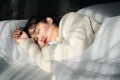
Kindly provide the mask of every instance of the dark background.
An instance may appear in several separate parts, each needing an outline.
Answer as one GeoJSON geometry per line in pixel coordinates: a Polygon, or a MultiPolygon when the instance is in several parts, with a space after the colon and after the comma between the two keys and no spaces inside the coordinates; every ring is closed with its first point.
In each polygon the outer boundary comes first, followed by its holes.
{"type": "Polygon", "coordinates": [[[96,4],[106,3],[120,1],[120,0],[1,0],[0,5],[0,20],[16,19],[27,19],[31,17],[31,16],[38,15],[52,15],[61,16],[68,12],[72,11],[76,11],[84,7],[96,4]]]}

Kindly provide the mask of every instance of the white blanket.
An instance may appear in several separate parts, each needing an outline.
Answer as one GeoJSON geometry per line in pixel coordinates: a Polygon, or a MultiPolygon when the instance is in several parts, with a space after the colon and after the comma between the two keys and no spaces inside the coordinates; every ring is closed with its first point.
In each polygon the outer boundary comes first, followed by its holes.
{"type": "Polygon", "coordinates": [[[82,56],[75,57],[73,60],[67,61],[56,62],[52,62],[53,72],[54,70],[53,76],[51,79],[51,75],[46,73],[35,66],[34,65],[31,61],[24,53],[18,45],[13,41],[12,36],[12,32],[16,29],[16,25],[18,27],[24,27],[26,20],[14,21],[1,21],[0,24],[0,79],[5,80],[48,80],[52,79],[53,80],[95,80],[119,80],[120,78],[120,35],[120,16],[116,16],[105,21],[102,25],[96,36],[94,43],[84,52],[82,56]]]}

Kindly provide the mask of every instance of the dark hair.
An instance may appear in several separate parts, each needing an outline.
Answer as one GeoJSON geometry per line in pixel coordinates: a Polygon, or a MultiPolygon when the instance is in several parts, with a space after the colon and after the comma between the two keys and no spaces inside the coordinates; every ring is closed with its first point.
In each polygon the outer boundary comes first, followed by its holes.
{"type": "Polygon", "coordinates": [[[59,28],[59,24],[61,17],[62,16],[34,16],[30,18],[27,23],[24,29],[23,29],[28,35],[30,38],[30,34],[29,36],[28,32],[29,34],[28,29],[34,25],[35,25],[40,22],[46,23],[46,17],[49,17],[53,19],[53,24],[57,25],[59,28]]]}

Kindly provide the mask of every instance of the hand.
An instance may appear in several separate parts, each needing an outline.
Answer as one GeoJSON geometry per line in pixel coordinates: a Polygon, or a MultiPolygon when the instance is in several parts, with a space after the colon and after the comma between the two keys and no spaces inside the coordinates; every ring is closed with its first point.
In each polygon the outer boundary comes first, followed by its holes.
{"type": "Polygon", "coordinates": [[[21,29],[16,29],[13,33],[13,38],[18,44],[22,42],[24,40],[29,38],[27,34],[21,29]]]}

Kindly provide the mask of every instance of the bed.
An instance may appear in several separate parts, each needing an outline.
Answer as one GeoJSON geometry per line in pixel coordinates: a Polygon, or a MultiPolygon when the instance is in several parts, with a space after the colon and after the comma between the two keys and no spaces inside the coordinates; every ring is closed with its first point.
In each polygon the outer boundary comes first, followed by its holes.
{"type": "Polygon", "coordinates": [[[8,20],[0,21],[0,79],[3,80],[51,80],[119,80],[120,78],[120,48],[119,50],[120,44],[120,35],[118,35],[120,32],[119,33],[120,27],[120,15],[120,2],[116,2],[118,3],[110,3],[95,5],[87,7],[84,8],[77,11],[77,13],[82,14],[84,14],[94,18],[102,24],[100,29],[97,34],[94,42],[90,47],[86,49],[82,56],[78,56],[68,61],[62,61],[56,62],[58,61],[53,61],[52,64],[53,73],[51,74],[44,71],[38,68],[36,64],[34,64],[20,47],[16,44],[12,38],[12,33],[15,29],[20,27],[23,28],[28,20],[27,19],[23,20],[8,20]]]}

